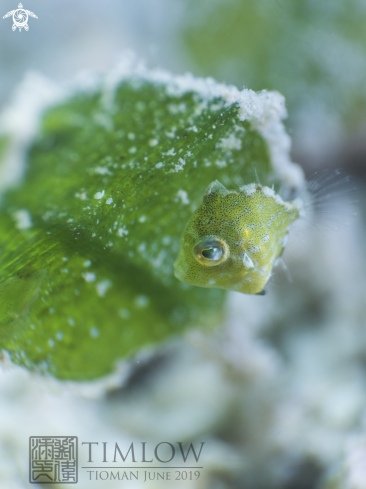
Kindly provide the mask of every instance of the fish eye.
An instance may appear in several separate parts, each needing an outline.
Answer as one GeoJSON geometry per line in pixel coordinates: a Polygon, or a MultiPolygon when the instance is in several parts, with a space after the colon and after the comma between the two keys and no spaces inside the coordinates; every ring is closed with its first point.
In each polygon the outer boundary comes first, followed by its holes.
{"type": "Polygon", "coordinates": [[[205,266],[215,266],[221,263],[227,259],[229,250],[226,242],[218,238],[213,239],[209,239],[203,240],[197,244],[194,248],[194,255],[197,261],[201,264],[205,266]]]}

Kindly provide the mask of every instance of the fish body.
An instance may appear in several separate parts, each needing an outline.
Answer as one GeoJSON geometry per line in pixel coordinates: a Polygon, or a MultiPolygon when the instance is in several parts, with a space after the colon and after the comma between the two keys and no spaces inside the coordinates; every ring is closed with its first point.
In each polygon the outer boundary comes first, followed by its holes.
{"type": "Polygon", "coordinates": [[[208,185],[202,204],[198,207],[188,222],[182,235],[180,253],[174,265],[175,275],[178,279],[189,284],[204,287],[214,287],[228,289],[247,294],[262,294],[276,261],[283,254],[290,225],[302,215],[304,207],[301,199],[286,202],[270,188],[255,183],[240,187],[238,191],[228,190],[217,180],[208,185]]]}

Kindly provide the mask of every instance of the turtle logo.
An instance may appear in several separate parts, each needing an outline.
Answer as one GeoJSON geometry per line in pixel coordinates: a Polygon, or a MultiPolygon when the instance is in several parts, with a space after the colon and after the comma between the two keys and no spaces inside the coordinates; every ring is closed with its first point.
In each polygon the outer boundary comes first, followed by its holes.
{"type": "Polygon", "coordinates": [[[8,12],[5,16],[4,14],[3,19],[7,18],[11,16],[13,17],[13,21],[12,30],[15,31],[18,27],[20,32],[23,27],[27,32],[29,30],[28,21],[28,16],[38,19],[38,18],[33,12],[23,9],[23,5],[19,2],[18,9],[8,12]]]}

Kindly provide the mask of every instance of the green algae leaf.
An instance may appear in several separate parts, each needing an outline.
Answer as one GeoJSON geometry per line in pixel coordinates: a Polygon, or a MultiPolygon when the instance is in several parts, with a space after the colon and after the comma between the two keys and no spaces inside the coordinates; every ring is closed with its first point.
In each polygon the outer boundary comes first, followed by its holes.
{"type": "MultiPolygon", "coordinates": [[[[145,346],[158,343],[190,326],[213,326],[221,322],[225,295],[223,290],[204,289],[183,284],[174,277],[173,264],[178,254],[180,237],[186,223],[201,201],[206,186],[216,178],[228,186],[260,180],[264,184],[272,185],[284,180],[295,181],[302,174],[288,158],[289,140],[280,121],[286,115],[282,97],[277,93],[258,93],[218,84],[212,80],[196,79],[189,75],[177,78],[165,73],[125,67],[101,79],[93,79],[58,93],[56,100],[38,115],[36,130],[14,160],[14,147],[19,146],[19,136],[8,135],[12,162],[3,157],[2,167],[21,173],[21,178],[1,195],[0,224],[0,347],[8,352],[13,362],[63,379],[86,380],[110,373],[119,359],[127,358],[145,346]]],[[[30,118],[34,130],[35,113],[30,118]]]]}

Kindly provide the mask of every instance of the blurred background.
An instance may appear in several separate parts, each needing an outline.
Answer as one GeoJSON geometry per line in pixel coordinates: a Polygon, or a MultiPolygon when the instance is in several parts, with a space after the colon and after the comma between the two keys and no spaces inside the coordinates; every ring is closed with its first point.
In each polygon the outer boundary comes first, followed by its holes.
{"type": "MultiPolygon", "coordinates": [[[[204,475],[197,481],[181,483],[179,487],[205,488],[366,489],[366,314],[365,205],[364,190],[366,146],[366,2],[362,0],[155,0],[56,1],[30,0],[23,7],[33,11],[39,19],[29,18],[29,32],[11,31],[12,19],[0,19],[0,109],[4,108],[27,72],[36,71],[60,83],[86,71],[106,71],[125,51],[132,51],[150,67],[167,69],[178,74],[188,71],[242,88],[278,90],[285,96],[289,115],[286,125],[293,142],[292,158],[302,165],[307,175],[324,168],[342,168],[359,181],[358,216],[336,234],[306,228],[286,258],[295,281],[286,287],[272,287],[266,298],[230,294],[226,321],[221,330],[207,336],[194,331],[157,352],[142,355],[133,368],[124,366],[117,382],[87,386],[64,385],[36,378],[21,370],[7,366],[0,376],[0,485],[9,489],[27,487],[27,435],[78,432],[80,437],[106,439],[155,439],[172,438],[182,441],[207,440],[204,475]]],[[[16,8],[17,0],[2,0],[1,16],[16,8]]],[[[120,487],[139,487],[128,483],[120,487]]]]}
{"type": "MultiPolygon", "coordinates": [[[[11,31],[11,18],[1,19],[0,40],[2,48],[0,54],[0,71],[1,75],[0,104],[4,104],[14,88],[28,70],[38,71],[56,80],[65,80],[84,70],[106,70],[126,50],[132,51],[150,66],[165,68],[177,73],[190,71],[199,76],[212,76],[219,81],[256,90],[268,89],[280,91],[286,98],[289,116],[287,124],[293,140],[293,158],[311,171],[321,165],[346,166],[353,172],[363,175],[363,156],[365,152],[366,64],[366,3],[362,0],[256,0],[200,0],[137,0],[133,2],[110,0],[103,2],[80,0],[73,2],[69,0],[49,2],[42,0],[31,0],[30,5],[24,7],[35,12],[39,19],[30,19],[28,32],[11,31]]],[[[1,9],[5,12],[15,9],[16,0],[3,0],[1,9]]]]}

